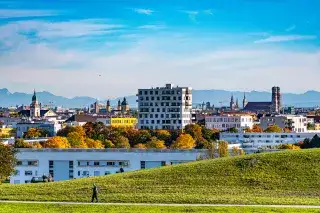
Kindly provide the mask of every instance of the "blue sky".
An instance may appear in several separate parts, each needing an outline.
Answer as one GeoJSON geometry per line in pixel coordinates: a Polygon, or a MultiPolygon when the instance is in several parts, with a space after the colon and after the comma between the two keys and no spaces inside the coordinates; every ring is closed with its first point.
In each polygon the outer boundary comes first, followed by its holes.
{"type": "Polygon", "coordinates": [[[283,91],[300,93],[310,89],[319,90],[320,66],[320,17],[319,13],[320,1],[314,0],[305,1],[301,0],[175,0],[36,0],[29,1],[14,0],[1,0],[0,5],[0,87],[6,87],[11,91],[28,92],[35,88],[39,91],[44,90],[69,97],[84,95],[100,98],[105,98],[135,94],[138,88],[161,86],[168,82],[197,89],[219,89],[247,91],[252,90],[268,90],[274,85],[280,85],[283,91]]]}

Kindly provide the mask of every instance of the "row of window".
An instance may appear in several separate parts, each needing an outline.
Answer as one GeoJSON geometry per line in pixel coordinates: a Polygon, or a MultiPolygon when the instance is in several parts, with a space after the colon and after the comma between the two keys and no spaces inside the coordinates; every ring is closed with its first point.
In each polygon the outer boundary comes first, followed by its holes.
{"type": "MultiPolygon", "coordinates": [[[[147,124],[145,125],[152,124],[181,124],[182,122],[182,120],[149,120],[151,121],[147,120],[140,120],[140,125],[142,125],[147,124]]],[[[192,121],[188,121],[189,124],[192,121]]],[[[185,119],[184,122],[185,123],[186,123],[185,119]]]]}
{"type": "Polygon", "coordinates": [[[129,161],[78,161],[78,166],[81,167],[128,167],[129,165],[129,161]]]}
{"type": "MultiPolygon", "coordinates": [[[[160,91],[156,90],[147,90],[141,91],[140,89],[139,94],[140,95],[160,95],[158,94],[167,95],[175,95],[173,94],[181,95],[181,92],[180,90],[164,90],[160,91]]],[[[184,94],[188,94],[191,92],[187,91],[186,92],[182,92],[184,94]]]]}
{"type": "Polygon", "coordinates": [[[160,118],[158,117],[163,118],[171,118],[169,117],[174,118],[180,118],[180,112],[179,114],[175,113],[177,114],[149,114],[151,115],[145,114],[139,114],[139,118],[141,119],[142,118],[160,118]]]}
{"type": "Polygon", "coordinates": [[[38,166],[38,161],[36,160],[28,160],[30,161],[26,160],[19,160],[21,161],[17,161],[17,166],[38,166]]]}
{"type": "MultiPolygon", "coordinates": [[[[36,171],[33,172],[32,170],[28,170],[24,172],[24,175],[27,176],[37,176],[38,174],[38,172],[36,171]]],[[[21,174],[20,175],[20,170],[15,170],[14,176],[15,175],[16,176],[20,176],[21,174]]]]}
{"type": "Polygon", "coordinates": [[[251,118],[240,118],[242,119],[238,118],[213,118],[207,117],[206,120],[206,122],[241,122],[239,121],[244,122],[251,122],[254,120],[251,118]]]}

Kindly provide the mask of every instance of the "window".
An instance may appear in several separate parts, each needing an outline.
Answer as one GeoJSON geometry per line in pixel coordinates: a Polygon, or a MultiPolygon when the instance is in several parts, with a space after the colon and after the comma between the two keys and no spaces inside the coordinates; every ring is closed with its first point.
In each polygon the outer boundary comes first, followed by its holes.
{"type": "Polygon", "coordinates": [[[20,171],[19,170],[15,170],[14,175],[16,176],[20,176],[20,171]]]}
{"type": "Polygon", "coordinates": [[[21,166],[22,165],[22,161],[17,161],[17,166],[21,166]]]}
{"type": "MultiPolygon", "coordinates": [[[[99,166],[100,164],[100,162],[99,161],[95,161],[94,164],[94,166],[99,166]]],[[[95,174],[95,176],[96,176],[96,175],[95,174]]]]}
{"type": "Polygon", "coordinates": [[[50,169],[54,167],[54,162],[53,161],[49,161],[49,167],[50,169]]]}
{"type": "Polygon", "coordinates": [[[32,171],[25,171],[25,176],[32,176],[32,171]]]}
{"type": "Polygon", "coordinates": [[[115,162],[107,162],[107,166],[115,166],[115,162]]]}
{"type": "Polygon", "coordinates": [[[83,171],[82,175],[85,176],[89,176],[89,171],[83,171]]]}
{"type": "Polygon", "coordinates": [[[129,163],[130,162],[124,161],[120,161],[119,164],[119,166],[127,167],[129,163]]]}
{"type": "Polygon", "coordinates": [[[141,161],[140,163],[141,167],[141,169],[145,169],[145,161],[141,161]]]}
{"type": "Polygon", "coordinates": [[[28,161],[28,166],[38,166],[38,161],[28,161]]]}
{"type": "Polygon", "coordinates": [[[73,161],[69,161],[69,168],[72,169],[73,167],[73,161]]]}

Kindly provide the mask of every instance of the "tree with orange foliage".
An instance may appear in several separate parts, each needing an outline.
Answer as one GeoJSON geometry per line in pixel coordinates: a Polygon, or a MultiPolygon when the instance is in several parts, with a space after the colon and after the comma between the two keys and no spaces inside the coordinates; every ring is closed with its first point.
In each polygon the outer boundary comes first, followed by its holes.
{"type": "Polygon", "coordinates": [[[128,148],[126,149],[130,148],[130,146],[128,138],[127,138],[123,136],[120,136],[116,138],[113,142],[116,148],[128,148]]]}
{"type": "Polygon", "coordinates": [[[146,146],[147,148],[160,149],[164,149],[166,148],[165,143],[163,140],[160,140],[156,137],[152,137],[150,141],[147,142],[146,146]]]}
{"type": "Polygon", "coordinates": [[[288,128],[284,128],[283,131],[285,133],[291,133],[292,131],[288,128]]]}
{"type": "Polygon", "coordinates": [[[281,129],[278,125],[273,125],[269,126],[267,129],[266,128],[264,132],[269,133],[282,133],[283,129],[282,131],[282,127],[281,129]]]}
{"type": "Polygon", "coordinates": [[[91,148],[100,149],[104,148],[104,145],[100,142],[102,141],[97,140],[89,139],[91,138],[86,138],[85,141],[87,148],[91,148]]]}
{"type": "Polygon", "coordinates": [[[68,138],[57,136],[51,138],[46,142],[45,142],[43,146],[45,147],[43,148],[71,148],[70,144],[67,139],[68,138]]]}
{"type": "Polygon", "coordinates": [[[263,130],[260,125],[254,124],[252,128],[252,129],[247,128],[245,131],[245,132],[252,133],[262,133],[263,131],[263,130]]]}
{"type": "Polygon", "coordinates": [[[176,149],[190,149],[194,148],[196,144],[194,139],[193,139],[191,135],[187,134],[181,134],[177,139],[177,140],[172,143],[171,148],[176,149]]]}

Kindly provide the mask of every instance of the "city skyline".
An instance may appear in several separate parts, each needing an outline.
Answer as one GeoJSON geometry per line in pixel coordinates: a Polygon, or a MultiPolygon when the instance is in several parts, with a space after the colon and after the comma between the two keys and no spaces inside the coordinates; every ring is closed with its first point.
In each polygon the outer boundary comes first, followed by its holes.
{"type": "Polygon", "coordinates": [[[32,4],[19,0],[0,1],[0,67],[1,73],[0,84],[11,91],[28,92],[34,88],[38,91],[49,91],[54,94],[70,97],[79,96],[86,96],[102,98],[115,97],[133,94],[140,88],[152,88],[170,82],[180,86],[190,86],[197,89],[222,89],[232,91],[248,91],[252,90],[269,91],[271,86],[280,85],[284,92],[302,93],[308,90],[320,90],[316,79],[320,76],[320,52],[319,47],[320,17],[317,13],[320,3],[316,1],[257,2],[249,1],[218,1],[214,3],[206,0],[190,2],[173,1],[167,2],[145,1],[139,0],[130,2],[92,1],[58,1],[46,3],[36,0],[32,4]]]}

